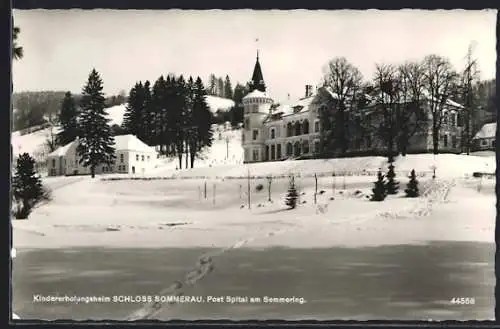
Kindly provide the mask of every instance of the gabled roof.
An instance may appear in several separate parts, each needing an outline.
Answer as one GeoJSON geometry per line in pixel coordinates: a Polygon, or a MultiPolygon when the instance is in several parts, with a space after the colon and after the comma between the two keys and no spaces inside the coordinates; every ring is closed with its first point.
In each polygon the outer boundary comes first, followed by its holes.
{"type": "Polygon", "coordinates": [[[490,123],[483,125],[481,129],[479,131],[474,137],[473,139],[492,138],[494,138],[496,135],[497,124],[496,122],[494,123],[490,123]]]}
{"type": "Polygon", "coordinates": [[[53,157],[66,156],[70,148],[76,141],[73,141],[63,146],[58,148],[52,152],[48,154],[49,157],[53,157]]]}
{"type": "Polygon", "coordinates": [[[122,151],[126,150],[131,151],[152,152],[156,152],[154,148],[149,146],[133,135],[129,134],[127,135],[114,136],[115,143],[114,148],[118,151],[122,151]]]}

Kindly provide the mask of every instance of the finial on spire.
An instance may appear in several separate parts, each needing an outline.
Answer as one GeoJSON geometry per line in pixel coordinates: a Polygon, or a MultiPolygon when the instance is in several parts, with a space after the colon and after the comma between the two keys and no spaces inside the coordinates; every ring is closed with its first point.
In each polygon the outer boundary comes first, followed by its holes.
{"type": "Polygon", "coordinates": [[[259,60],[259,52],[258,43],[259,39],[257,38],[256,37],[255,41],[257,44],[257,60],[259,60]]]}

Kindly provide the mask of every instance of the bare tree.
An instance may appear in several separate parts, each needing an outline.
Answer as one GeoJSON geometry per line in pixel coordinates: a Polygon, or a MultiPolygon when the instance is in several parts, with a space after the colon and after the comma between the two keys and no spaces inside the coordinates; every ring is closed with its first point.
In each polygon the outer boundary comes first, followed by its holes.
{"type": "Polygon", "coordinates": [[[412,137],[418,132],[422,130],[422,126],[427,120],[427,118],[424,111],[422,111],[421,102],[423,95],[425,85],[424,82],[424,71],[421,63],[415,62],[406,62],[398,67],[399,74],[402,108],[397,115],[399,115],[398,120],[400,128],[397,143],[398,150],[403,156],[406,155],[412,137]]]}
{"type": "Polygon", "coordinates": [[[425,57],[423,64],[425,87],[428,99],[428,106],[431,114],[432,126],[433,152],[436,155],[439,151],[439,135],[442,125],[444,116],[447,109],[447,101],[449,100],[452,89],[457,80],[457,75],[448,59],[437,55],[430,55],[425,57]]]}
{"type": "Polygon", "coordinates": [[[12,34],[13,32],[12,39],[12,56],[14,60],[19,60],[23,58],[24,54],[23,47],[18,44],[17,42],[18,36],[20,32],[20,28],[18,27],[13,27],[12,34]]]}
{"type": "Polygon", "coordinates": [[[462,120],[461,124],[463,125],[462,144],[465,152],[469,155],[471,148],[471,144],[474,132],[473,127],[474,112],[473,109],[475,101],[475,94],[473,88],[474,82],[478,81],[479,77],[479,71],[477,61],[477,59],[473,58],[473,44],[469,45],[466,57],[466,64],[461,76],[460,87],[462,99],[464,103],[464,108],[461,115],[462,120]]]}
{"type": "Polygon", "coordinates": [[[398,71],[395,66],[386,64],[376,64],[376,67],[373,81],[374,85],[374,90],[376,102],[375,108],[375,112],[380,119],[375,123],[379,126],[376,129],[378,135],[385,145],[387,154],[390,159],[394,155],[396,142],[400,130],[398,119],[401,105],[400,96],[401,82],[399,78],[398,71]]]}
{"type": "Polygon", "coordinates": [[[349,120],[348,115],[349,110],[353,108],[357,94],[362,84],[362,75],[358,69],[350,63],[343,57],[337,57],[328,62],[324,70],[323,86],[331,93],[331,99],[329,105],[320,114],[323,129],[322,136],[322,145],[323,153],[327,153],[339,151],[341,155],[345,155],[349,146],[349,131],[348,126],[349,120]]]}

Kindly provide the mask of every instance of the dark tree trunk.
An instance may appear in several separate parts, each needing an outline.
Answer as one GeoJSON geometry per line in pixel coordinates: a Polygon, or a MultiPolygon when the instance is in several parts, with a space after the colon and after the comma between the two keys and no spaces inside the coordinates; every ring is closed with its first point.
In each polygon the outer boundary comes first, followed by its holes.
{"type": "Polygon", "coordinates": [[[91,178],[95,178],[95,166],[91,166],[90,168],[91,174],[91,178]]]}
{"type": "Polygon", "coordinates": [[[190,146],[190,161],[191,159],[190,167],[192,168],[194,167],[194,163],[196,154],[196,147],[193,142],[190,146]]]}

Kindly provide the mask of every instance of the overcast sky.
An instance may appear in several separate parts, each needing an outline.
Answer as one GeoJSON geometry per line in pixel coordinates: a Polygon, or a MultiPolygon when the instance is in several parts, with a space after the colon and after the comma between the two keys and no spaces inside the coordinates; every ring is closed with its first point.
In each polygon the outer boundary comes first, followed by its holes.
{"type": "Polygon", "coordinates": [[[129,91],[135,81],[148,79],[153,81],[162,74],[172,73],[199,76],[205,81],[211,72],[222,77],[228,73],[234,83],[248,81],[251,76],[258,46],[264,78],[270,93],[277,100],[286,98],[288,93],[294,98],[303,96],[305,84],[318,84],[322,75],[322,69],[330,58],[344,56],[359,68],[366,80],[372,77],[375,62],[381,62],[398,64],[407,60],[420,59],[432,52],[448,57],[457,69],[463,65],[468,46],[472,41],[476,44],[474,54],[479,60],[482,78],[494,78],[496,63],[496,11],[302,11],[254,11],[248,10],[226,11],[201,11],[63,10],[14,10],[14,24],[22,29],[18,40],[25,52],[23,59],[13,64],[14,91],[39,90],[65,90],[80,92],[92,68],[96,68],[103,78],[105,94],[117,93],[121,90],[129,91]]]}

